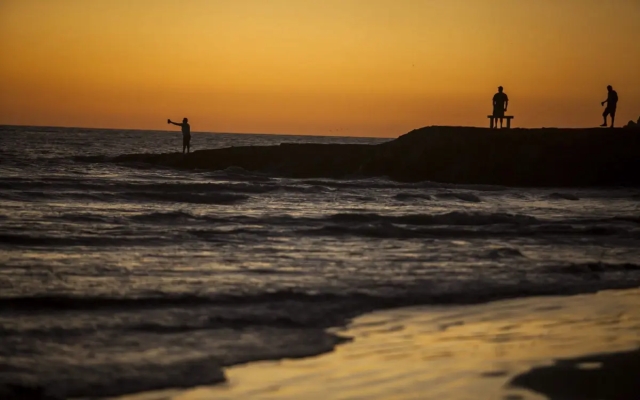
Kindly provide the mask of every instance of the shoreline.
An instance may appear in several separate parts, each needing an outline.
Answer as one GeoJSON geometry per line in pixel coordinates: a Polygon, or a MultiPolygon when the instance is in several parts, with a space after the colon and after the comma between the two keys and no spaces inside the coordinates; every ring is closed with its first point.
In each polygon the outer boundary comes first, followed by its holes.
{"type": "Polygon", "coordinates": [[[616,394],[622,398],[635,383],[628,375],[614,373],[640,360],[640,289],[603,290],[592,294],[520,298],[466,306],[417,306],[371,312],[355,318],[347,327],[329,329],[328,333],[352,339],[335,347],[333,351],[312,357],[271,361],[257,361],[225,368],[226,383],[187,389],[172,389],[121,396],[119,400],[150,400],[165,399],[184,400],[248,398],[277,398],[340,399],[353,398],[384,399],[391,395],[401,399],[428,398],[455,399],[472,398],[495,398],[542,399],[544,394],[563,393],[583,393],[578,385],[582,372],[597,382],[607,380],[598,389],[601,396],[616,394]],[[570,366],[577,377],[573,385],[565,384],[561,377],[570,366]]]}

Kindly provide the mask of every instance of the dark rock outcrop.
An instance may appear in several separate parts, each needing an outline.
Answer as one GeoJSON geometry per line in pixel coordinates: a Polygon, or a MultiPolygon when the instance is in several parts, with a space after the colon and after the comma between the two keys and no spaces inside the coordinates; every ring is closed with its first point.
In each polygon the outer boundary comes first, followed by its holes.
{"type": "Polygon", "coordinates": [[[625,128],[636,128],[636,129],[640,128],[640,117],[639,117],[637,122],[635,122],[631,120],[625,126],[625,128]]]}
{"type": "Polygon", "coordinates": [[[624,352],[586,356],[573,359],[557,360],[553,365],[537,367],[512,379],[508,386],[527,389],[542,394],[551,399],[581,399],[588,400],[603,399],[634,400],[639,398],[640,388],[640,350],[635,350],[624,352]]]}
{"type": "Polygon", "coordinates": [[[111,161],[145,163],[178,168],[219,170],[234,166],[249,170],[300,178],[324,177],[333,178],[385,176],[398,181],[417,181],[426,180],[453,183],[489,184],[513,186],[554,186],[565,187],[588,186],[640,185],[640,135],[633,129],[557,129],[551,128],[498,130],[464,127],[428,127],[412,131],[394,140],[377,145],[303,144],[282,144],[278,146],[234,147],[229,148],[197,151],[185,156],[179,153],[163,154],[133,154],[116,157],[111,161]]]}

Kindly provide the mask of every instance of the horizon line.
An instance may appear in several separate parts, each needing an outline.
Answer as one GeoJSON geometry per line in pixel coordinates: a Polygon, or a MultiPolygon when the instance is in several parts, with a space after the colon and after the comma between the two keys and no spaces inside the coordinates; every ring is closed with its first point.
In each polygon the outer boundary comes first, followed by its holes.
{"type": "MultiPolygon", "coordinates": [[[[442,125],[428,125],[409,130],[409,131],[392,136],[355,136],[324,134],[275,133],[271,132],[225,132],[203,131],[192,131],[192,133],[205,134],[217,134],[246,135],[291,136],[330,137],[356,138],[377,139],[396,139],[406,134],[427,128],[455,128],[476,129],[499,130],[542,130],[547,129],[572,130],[605,129],[599,126],[585,127],[544,127],[516,127],[500,129],[497,128],[493,129],[483,126],[442,125]]],[[[112,128],[94,127],[72,126],[40,125],[4,124],[0,124],[0,128],[5,127],[38,128],[84,129],[89,130],[128,131],[175,133],[180,133],[180,131],[174,130],[149,129],[133,128],[112,128]]],[[[608,127],[606,129],[625,129],[625,126],[618,126],[614,128],[608,127]]]]}
{"type": "MultiPolygon", "coordinates": [[[[272,133],[274,132],[225,132],[203,131],[193,131],[190,133],[215,134],[227,134],[250,135],[267,135],[290,136],[304,136],[327,137],[365,138],[378,139],[387,139],[396,138],[399,136],[352,136],[342,135],[320,134],[272,133]]],[[[7,124],[0,124],[0,127],[23,127],[27,128],[31,127],[36,128],[52,128],[75,129],[100,130],[123,131],[142,131],[157,132],[180,133],[179,131],[154,129],[128,128],[109,128],[97,127],[75,126],[40,125],[7,124]]]]}

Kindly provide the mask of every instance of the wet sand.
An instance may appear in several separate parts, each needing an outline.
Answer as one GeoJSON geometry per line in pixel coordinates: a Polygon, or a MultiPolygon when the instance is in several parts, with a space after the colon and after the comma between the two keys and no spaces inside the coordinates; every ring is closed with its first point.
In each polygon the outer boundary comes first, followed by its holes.
{"type": "Polygon", "coordinates": [[[640,391],[640,288],[566,297],[536,297],[502,301],[472,306],[438,307],[416,307],[375,312],[356,318],[348,327],[332,330],[339,335],[353,337],[352,341],[338,346],[335,352],[303,359],[257,362],[228,368],[225,372],[228,382],[218,386],[140,394],[121,398],[131,400],[167,399],[186,400],[215,399],[423,399],[638,399],[640,391]]]}

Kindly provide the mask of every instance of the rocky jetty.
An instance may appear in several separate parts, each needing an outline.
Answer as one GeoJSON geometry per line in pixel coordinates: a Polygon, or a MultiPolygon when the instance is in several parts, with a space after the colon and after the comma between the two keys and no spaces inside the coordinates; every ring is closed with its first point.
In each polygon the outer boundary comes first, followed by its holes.
{"type": "Polygon", "coordinates": [[[625,128],[631,128],[640,129],[640,116],[637,121],[638,122],[635,122],[631,120],[625,126],[625,128]]]}
{"type": "Polygon", "coordinates": [[[432,181],[467,184],[487,184],[513,186],[561,187],[640,185],[640,134],[634,129],[558,129],[554,128],[501,130],[469,127],[442,127],[434,126],[414,130],[394,140],[376,145],[312,144],[283,144],[276,146],[233,147],[220,149],[200,150],[184,156],[180,153],[120,155],[109,161],[121,163],[140,163],[185,169],[220,170],[233,167],[296,178],[319,178],[386,177],[399,181],[432,181]]]}

